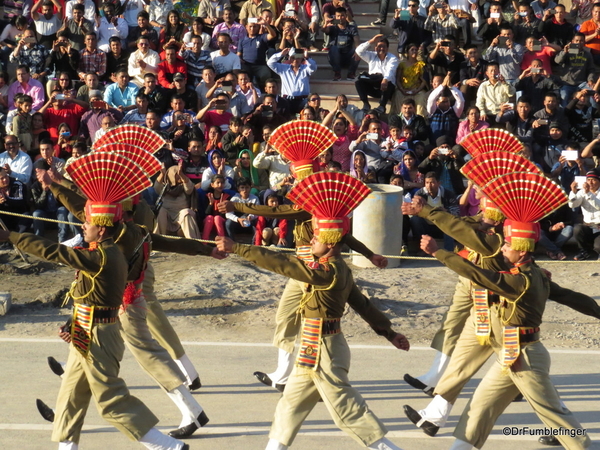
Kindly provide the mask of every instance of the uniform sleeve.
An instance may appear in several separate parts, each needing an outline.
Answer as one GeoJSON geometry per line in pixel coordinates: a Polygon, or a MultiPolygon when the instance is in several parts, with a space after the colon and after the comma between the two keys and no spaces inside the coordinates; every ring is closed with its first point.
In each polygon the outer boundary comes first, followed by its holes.
{"type": "Polygon", "coordinates": [[[297,210],[289,205],[280,205],[276,207],[271,207],[264,205],[245,204],[236,202],[234,205],[235,211],[245,214],[251,214],[273,218],[284,219],[290,219],[307,220],[311,218],[311,215],[307,212],[303,210],[297,210]]]}
{"type": "Polygon", "coordinates": [[[581,313],[587,315],[600,319],[600,307],[594,299],[582,293],[565,288],[553,282],[550,282],[550,288],[549,299],[558,303],[564,305],[581,313]]]}
{"type": "Polygon", "coordinates": [[[233,249],[235,253],[262,268],[314,286],[330,286],[333,282],[335,278],[335,272],[332,270],[326,270],[320,265],[314,269],[310,268],[302,261],[293,255],[289,255],[267,249],[262,247],[240,244],[235,243],[233,249]]]}
{"type": "Polygon", "coordinates": [[[85,207],[86,199],[81,195],[65,186],[54,183],[52,183],[51,190],[57,200],[69,210],[79,220],[83,223],[86,222],[85,211],[85,207]]]}
{"type": "Polygon", "coordinates": [[[370,327],[374,330],[377,335],[383,336],[390,341],[398,334],[392,330],[390,320],[378,309],[361,293],[359,288],[354,284],[352,291],[350,293],[347,303],[356,313],[360,315],[363,320],[368,323],[370,327]]]}
{"type": "Polygon", "coordinates": [[[196,240],[190,239],[181,239],[173,238],[151,233],[152,245],[153,250],[164,252],[182,254],[195,256],[196,255],[210,256],[213,250],[214,246],[206,245],[196,240]]]}

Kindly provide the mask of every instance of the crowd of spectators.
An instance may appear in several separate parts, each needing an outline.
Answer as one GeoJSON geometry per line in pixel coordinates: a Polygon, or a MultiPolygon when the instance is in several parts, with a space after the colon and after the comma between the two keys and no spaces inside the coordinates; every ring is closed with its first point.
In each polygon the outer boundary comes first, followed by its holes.
{"type": "MultiPolygon", "coordinates": [[[[64,170],[65,161],[86,154],[96,140],[117,124],[138,124],[160,133],[169,143],[156,154],[165,167],[144,196],[156,210],[158,232],[206,239],[215,235],[249,235],[254,243],[290,246],[293,240],[287,221],[218,211],[223,200],[273,206],[286,202],[285,196],[294,183],[288,162],[266,142],[275,128],[295,118],[313,120],[331,128],[338,140],[319,157],[323,169],[345,171],[367,183],[395,184],[404,188],[407,202],[415,194],[455,215],[470,215],[478,210],[478,191],[459,172],[469,157],[460,142],[474,131],[490,127],[509,130],[525,144],[523,154],[569,193],[569,203],[543,222],[543,246],[552,259],[565,259],[562,247],[573,235],[579,247],[578,261],[600,253],[600,214],[599,181],[600,141],[597,123],[600,116],[600,5],[587,0],[573,0],[569,8],[551,1],[401,0],[388,23],[389,0],[382,0],[380,16],[371,25],[382,26],[382,34],[362,40],[348,0],[249,0],[231,3],[227,0],[109,0],[103,3],[86,0],[4,1],[4,27],[0,36],[0,109],[3,137],[0,159],[0,209],[30,215],[31,219],[0,214],[9,228],[43,235],[48,224],[34,219],[45,217],[72,221],[72,226],[58,225],[58,239],[62,242],[78,232],[76,220],[36,179],[34,168],[64,170]],[[327,94],[339,94],[343,69],[356,90],[357,102],[340,93],[329,111],[310,84],[316,73],[333,73],[327,94]],[[330,67],[318,67],[314,54],[325,51],[330,67]]],[[[405,217],[404,241],[426,234],[438,235],[449,249],[454,243],[424,220],[405,217]]]]}

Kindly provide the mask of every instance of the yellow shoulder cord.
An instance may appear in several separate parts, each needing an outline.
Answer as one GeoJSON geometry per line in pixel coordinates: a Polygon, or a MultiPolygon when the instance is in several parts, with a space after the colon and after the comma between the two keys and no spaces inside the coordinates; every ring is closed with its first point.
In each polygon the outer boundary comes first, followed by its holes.
{"type": "Polygon", "coordinates": [[[525,294],[528,290],[530,286],[530,282],[528,277],[524,273],[520,273],[525,279],[525,287],[523,291],[519,297],[513,301],[503,298],[508,304],[512,305],[513,309],[509,317],[505,319],[504,316],[502,306],[499,310],[499,315],[504,325],[508,325],[508,324],[514,315],[516,310],[516,306],[517,302],[521,300],[521,299],[525,294]]]}
{"type": "Polygon", "coordinates": [[[325,291],[330,289],[334,286],[337,281],[337,277],[335,267],[336,266],[330,265],[334,273],[333,275],[333,279],[330,285],[326,287],[322,288],[318,288],[313,285],[310,285],[312,288],[309,293],[308,291],[304,293],[299,305],[297,312],[297,314],[301,314],[305,307],[312,298],[316,291],[325,291]]]}
{"type": "Polygon", "coordinates": [[[106,260],[106,255],[104,251],[99,245],[95,250],[98,250],[101,256],[101,260],[100,267],[99,271],[95,274],[91,275],[84,271],[80,271],[81,274],[88,277],[91,281],[91,287],[88,292],[81,296],[77,297],[73,294],[75,287],[77,284],[77,280],[72,282],[71,287],[67,296],[66,296],[62,306],[64,306],[67,302],[69,297],[75,300],[80,300],[86,298],[94,292],[96,286],[95,281],[96,277],[100,274],[105,266],[106,260]]]}
{"type": "Polygon", "coordinates": [[[126,231],[126,225],[123,223],[121,227],[121,230],[118,236],[114,239],[113,239],[115,244],[118,243],[121,238],[125,235],[126,231]]]}
{"type": "Polygon", "coordinates": [[[502,247],[502,243],[503,241],[501,236],[497,233],[494,234],[499,237],[501,245],[498,248],[493,254],[487,256],[479,255],[483,258],[481,259],[492,258],[498,255],[501,251],[502,247]]]}

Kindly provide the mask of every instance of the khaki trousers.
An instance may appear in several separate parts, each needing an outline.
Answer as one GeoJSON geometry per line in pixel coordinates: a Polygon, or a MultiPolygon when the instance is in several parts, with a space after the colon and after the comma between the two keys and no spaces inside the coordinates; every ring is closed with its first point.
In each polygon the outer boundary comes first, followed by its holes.
{"type": "MultiPolygon", "coordinates": [[[[502,348],[497,339],[492,342],[492,347],[498,356],[494,364],[482,380],[464,411],[454,432],[455,437],[471,444],[480,449],[484,444],[498,418],[519,392],[523,394],[542,422],[549,428],[580,429],[581,425],[569,410],[562,406],[558,393],[550,380],[549,371],[551,360],[548,352],[540,341],[521,346],[521,354],[506,375],[502,371],[500,360],[502,348]]],[[[558,440],[568,450],[585,449],[592,443],[587,435],[574,437],[557,435],[558,440]]],[[[491,307],[492,333],[497,336],[501,336],[501,324],[496,315],[496,307],[491,307]]]]}
{"type": "Polygon", "coordinates": [[[180,359],[186,353],[179,339],[177,334],[170,323],[155,294],[154,289],[155,276],[152,264],[148,262],[143,285],[143,293],[148,307],[147,314],[147,324],[152,336],[158,343],[162,347],[167,350],[172,359],[180,359]]]}
{"type": "Polygon", "coordinates": [[[122,327],[122,336],[127,346],[140,366],[166,391],[170,391],[182,385],[185,380],[185,377],[169,353],[153,338],[146,320],[148,311],[146,302],[142,294],[127,306],[122,305],[119,315],[122,327]]]}
{"type": "Polygon", "coordinates": [[[351,356],[349,347],[342,333],[331,336],[324,336],[321,341],[321,353],[318,370],[314,371],[306,368],[294,367],[283,394],[277,406],[269,437],[286,446],[290,446],[305,419],[320,399],[322,399],[332,418],[338,427],[363,446],[367,446],[384,437],[387,431],[382,423],[369,409],[364,399],[350,384],[348,377],[351,356]]]}
{"type": "Polygon", "coordinates": [[[441,326],[435,334],[430,346],[448,356],[452,356],[460,335],[469,316],[473,303],[471,292],[471,282],[467,279],[463,277],[459,277],[450,307],[443,317],[441,326]]]}
{"type": "Polygon", "coordinates": [[[303,295],[303,288],[305,284],[293,279],[289,279],[279,302],[276,314],[276,327],[273,341],[273,345],[289,353],[293,353],[296,339],[300,332],[302,325],[302,320],[297,311],[303,295]]]}
{"type": "Polygon", "coordinates": [[[137,398],[131,395],[124,381],[118,376],[120,365],[124,350],[124,345],[120,333],[120,323],[111,324],[96,324],[92,330],[92,339],[89,353],[86,359],[72,344],[56,404],[55,419],[53,425],[52,440],[56,442],[69,441],[79,443],[81,430],[90,400],[93,396],[99,413],[104,419],[132,440],[137,441],[158,423],[156,416],[137,398]]]}

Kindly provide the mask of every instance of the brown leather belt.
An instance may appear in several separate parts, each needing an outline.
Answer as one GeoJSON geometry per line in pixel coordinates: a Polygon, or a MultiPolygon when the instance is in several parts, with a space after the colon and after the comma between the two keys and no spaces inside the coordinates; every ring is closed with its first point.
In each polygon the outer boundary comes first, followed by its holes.
{"type": "Polygon", "coordinates": [[[540,339],[540,327],[525,327],[519,329],[519,337],[520,343],[529,343],[537,341],[540,339]]]}
{"type": "Polygon", "coordinates": [[[94,307],[93,323],[100,323],[104,324],[109,323],[115,323],[118,319],[119,308],[109,307],[94,307]]]}
{"type": "Polygon", "coordinates": [[[332,335],[337,334],[341,332],[341,318],[337,318],[339,319],[325,319],[323,320],[322,329],[322,335],[332,335]]]}

